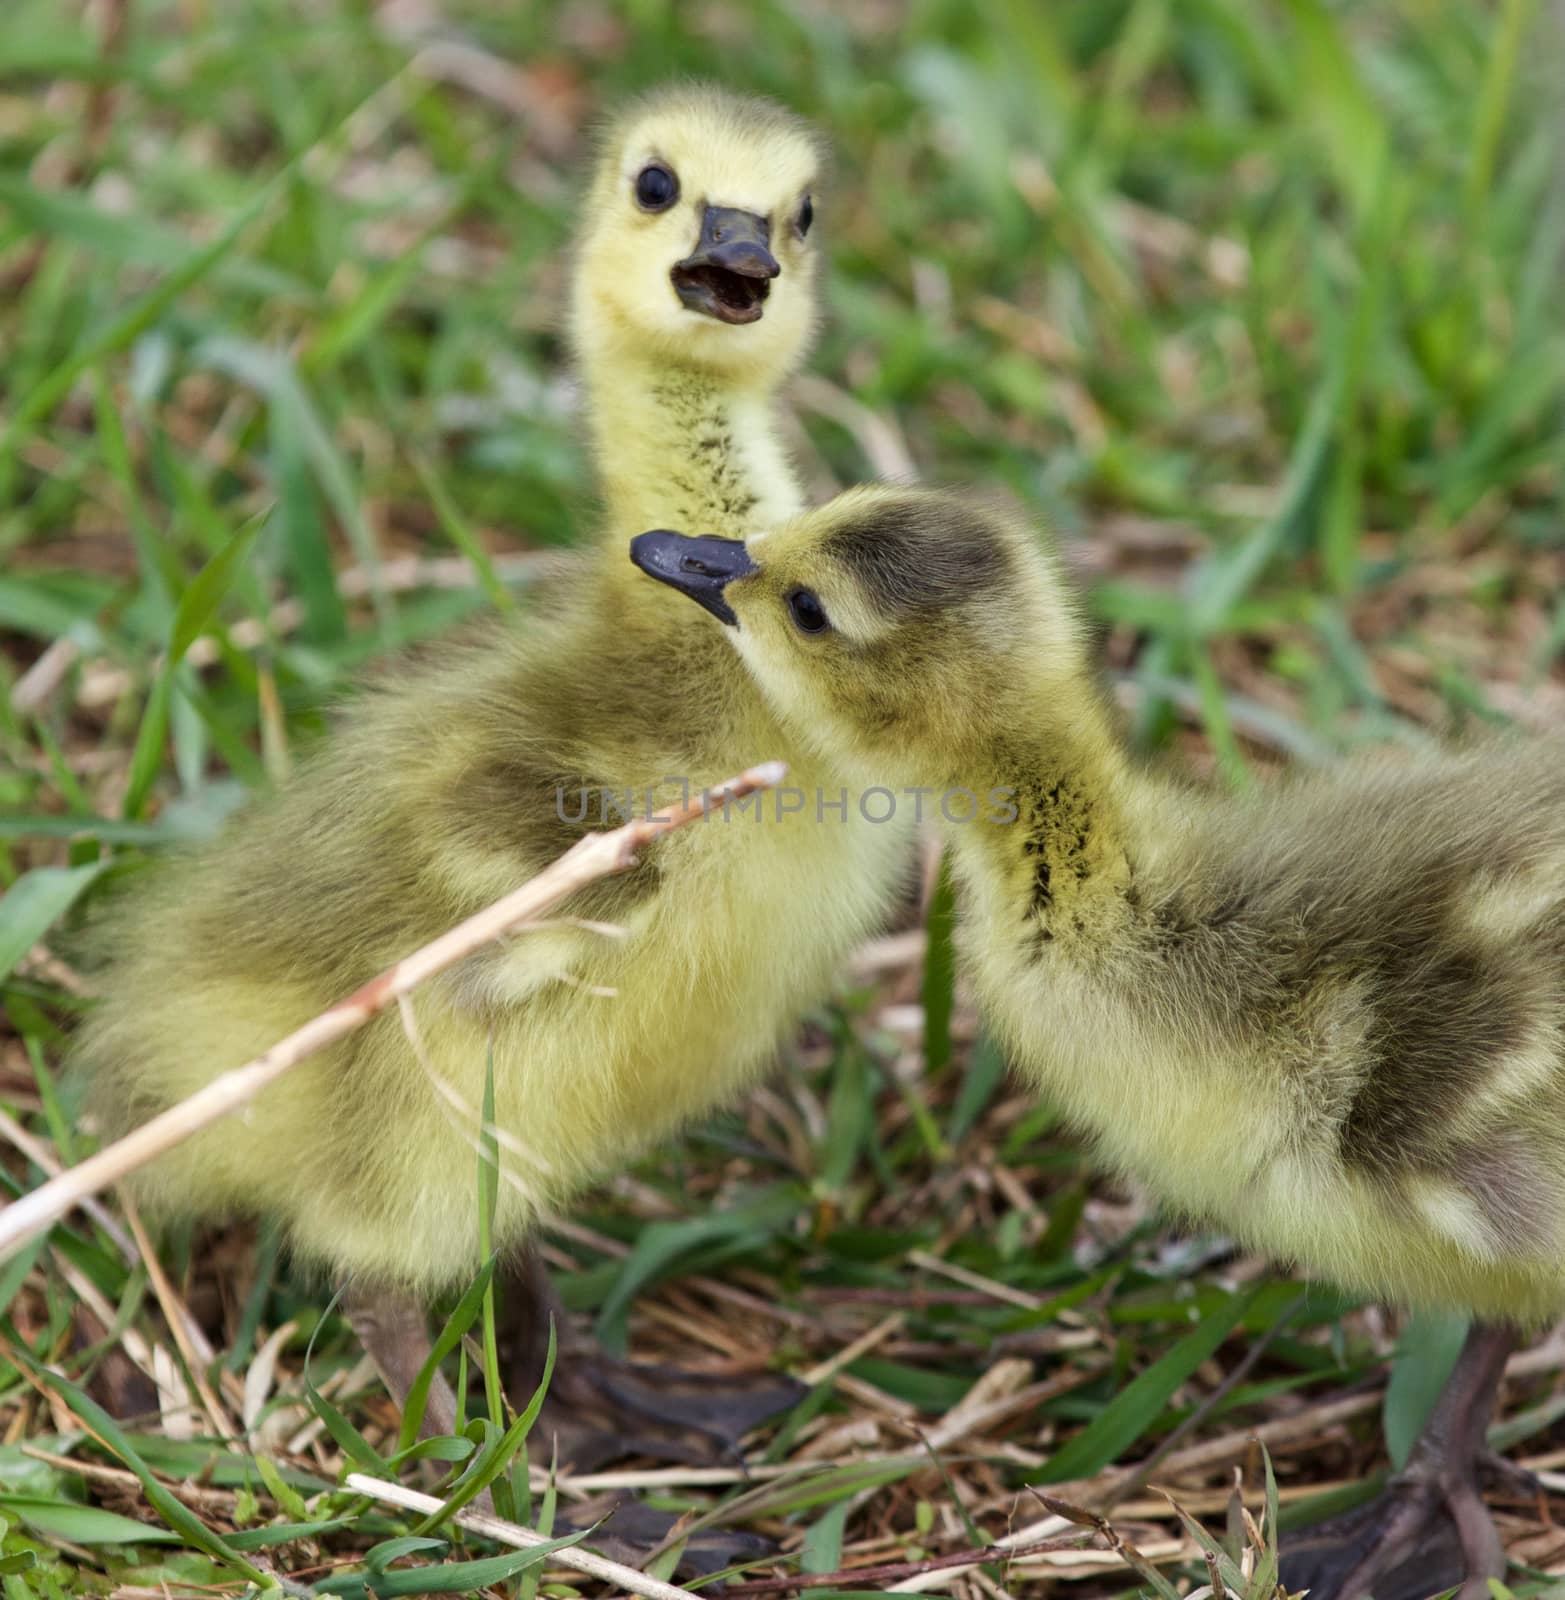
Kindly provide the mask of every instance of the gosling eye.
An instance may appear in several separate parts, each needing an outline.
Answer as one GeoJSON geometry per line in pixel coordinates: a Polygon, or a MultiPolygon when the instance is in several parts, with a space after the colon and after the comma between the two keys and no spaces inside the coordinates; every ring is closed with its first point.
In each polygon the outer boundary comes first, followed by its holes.
{"type": "Polygon", "coordinates": [[[651,163],[642,169],[636,176],[634,187],[636,201],[643,210],[654,213],[666,211],[679,198],[679,182],[674,173],[668,168],[658,163],[651,163]]]}
{"type": "Polygon", "coordinates": [[[804,633],[815,634],[825,631],[831,624],[818,597],[810,591],[801,587],[790,591],[785,598],[794,624],[804,633]]]}
{"type": "Polygon", "coordinates": [[[807,235],[813,222],[814,210],[811,195],[805,194],[796,221],[796,227],[801,238],[807,235]]]}

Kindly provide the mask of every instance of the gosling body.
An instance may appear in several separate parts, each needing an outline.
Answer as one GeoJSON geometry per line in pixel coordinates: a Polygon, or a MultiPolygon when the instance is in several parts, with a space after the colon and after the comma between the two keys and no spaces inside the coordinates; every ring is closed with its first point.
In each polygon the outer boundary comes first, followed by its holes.
{"type": "Polygon", "coordinates": [[[964,950],[980,999],[1017,1065],[1092,1136],[1107,1160],[1179,1209],[1323,1276],[1404,1302],[1452,1304],[1537,1322],[1565,1308],[1565,751],[1559,740],[1490,739],[1466,749],[1411,759],[1370,756],[1231,795],[1155,776],[1130,758],[1092,672],[1076,602],[1053,556],[1026,530],[949,495],[864,489],[735,547],[736,576],[722,588],[735,625],[723,631],[787,721],[859,782],[971,795],[942,813],[961,889],[964,950]],[[825,625],[811,632],[793,614],[807,594],[825,625]]]}
{"type": "MultiPolygon", "coordinates": [[[[653,592],[623,565],[621,538],[647,519],[728,518],[757,529],[800,508],[800,496],[770,415],[777,387],[800,358],[815,319],[816,252],[806,234],[819,156],[813,136],[777,108],[698,88],[640,101],[605,134],[578,248],[572,320],[605,499],[604,542],[518,626],[495,624],[395,671],[353,704],[342,729],[284,792],[246,814],[215,846],[166,868],[110,915],[98,942],[113,958],[76,1053],[98,1121],[113,1135],[242,1062],[394,959],[524,880],[605,817],[602,792],[656,807],[760,759],[787,759],[795,787],[831,786],[829,764],[784,731],[737,661],[675,598],[653,592]],[[759,288],[758,258],[713,237],[740,216],[776,275],[759,288]],[[652,167],[673,179],[673,200],[643,178],[652,167]]],[[[413,1034],[390,1013],[273,1086],[241,1116],[196,1136],[140,1175],[140,1193],[161,1212],[278,1217],[296,1253],[338,1277],[430,1295],[469,1279],[480,1262],[475,1176],[484,1083],[492,1063],[502,1173],[495,1244],[520,1242],[537,1216],[740,1090],[766,1067],[787,1024],[828,989],[842,956],[882,918],[900,880],[906,840],[895,829],[749,813],[736,821],[714,817],[660,843],[633,873],[582,893],[551,926],[485,952],[412,997],[413,1034]],[[607,919],[629,933],[621,940],[578,924],[607,919]]]]}
{"type": "MultiPolygon", "coordinates": [[[[882,915],[900,864],[883,829],[861,847],[849,827],[749,810],[731,819],[720,813],[658,844],[632,873],[582,893],[561,914],[618,924],[625,939],[560,922],[479,955],[411,997],[422,1058],[395,1012],[386,1013],[229,1120],[170,1152],[137,1180],[158,1212],[278,1216],[297,1253],[328,1270],[433,1294],[469,1280],[481,1261],[474,1206],[479,1109],[491,1060],[502,1151],[495,1243],[519,1242],[537,1217],[739,1091],[768,1066],[785,1026],[829,989],[842,956],[882,915]]],[[[84,1043],[98,1062],[92,1101],[110,1131],[135,1124],[261,1050],[384,966],[513,887],[615,812],[606,795],[639,814],[679,798],[666,777],[688,775],[696,788],[790,744],[655,617],[615,608],[616,585],[521,633],[497,630],[369,693],[311,770],[214,853],[177,866],[137,899],[133,926],[112,929],[123,949],[84,1043]],[[660,692],[669,672],[691,671],[704,681],[702,727],[689,727],[689,695],[660,692]],[[591,663],[566,691],[558,662],[591,663]]],[[[819,765],[798,760],[789,781],[819,765]]]]}
{"type": "Polygon", "coordinates": [[[973,979],[1017,1066],[1091,1135],[1103,1157],[1175,1208],[1327,1280],[1406,1305],[1462,1306],[1484,1317],[1539,1323],[1565,1309],[1565,749],[1509,742],[1410,763],[1365,759],[1255,795],[1220,797],[1167,790],[1114,758],[1102,762],[1054,736],[1032,753],[1016,831],[951,830],[966,900],[973,979]]]}
{"type": "Polygon", "coordinates": [[[731,624],[726,634],[784,718],[863,784],[940,792],[960,892],[965,958],[988,1018],[1015,1065],[1087,1132],[1105,1159],[1173,1207],[1307,1272],[1389,1301],[1465,1309],[1476,1317],[1459,1362],[1403,1470],[1364,1510],[1283,1543],[1282,1582],[1322,1600],[1421,1600],[1460,1584],[1460,1600],[1485,1600],[1506,1559],[1478,1489],[1486,1423],[1517,1331],[1565,1311],[1565,743],[1497,738],[1418,760],[1364,758],[1236,797],[1155,778],[1132,762],[1093,680],[1074,599],[1054,559],[1023,526],[956,496],[862,490],[746,542],[703,537],[699,590],[678,561],[678,533],[649,531],[632,544],[632,560],[731,624]]]}

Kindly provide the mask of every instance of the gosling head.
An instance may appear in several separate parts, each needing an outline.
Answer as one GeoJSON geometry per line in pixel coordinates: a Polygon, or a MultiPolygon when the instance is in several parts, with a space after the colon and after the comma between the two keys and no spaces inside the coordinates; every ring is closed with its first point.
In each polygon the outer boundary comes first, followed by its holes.
{"type": "Polygon", "coordinates": [[[1054,556],[1024,523],[968,494],[864,486],[746,542],[655,529],[631,541],[631,559],[643,572],[689,596],[722,623],[763,691],[785,719],[843,767],[873,782],[927,782],[966,777],[984,750],[1051,707],[1070,716],[1087,680],[1083,634],[1073,597],[1054,556]]]}
{"type": "Polygon", "coordinates": [[[818,257],[814,225],[823,150],[808,126],[778,106],[702,85],[682,85],[638,100],[606,130],[586,203],[575,274],[572,325],[579,350],[606,350],[768,382],[779,381],[802,356],[815,321],[818,257]]]}

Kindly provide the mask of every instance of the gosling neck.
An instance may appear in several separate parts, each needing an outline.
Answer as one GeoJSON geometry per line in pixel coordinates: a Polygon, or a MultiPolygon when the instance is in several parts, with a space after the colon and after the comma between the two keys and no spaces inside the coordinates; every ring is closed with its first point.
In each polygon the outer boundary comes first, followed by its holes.
{"type": "Polygon", "coordinates": [[[1012,731],[990,742],[959,785],[974,792],[980,805],[972,820],[955,823],[945,812],[957,871],[966,887],[975,921],[996,930],[1029,960],[1073,952],[1086,955],[1127,930],[1134,916],[1134,889],[1128,820],[1130,764],[1104,709],[1095,702],[1060,713],[1057,700],[1049,708],[1007,721],[1012,731]]]}
{"type": "Polygon", "coordinates": [[[708,370],[589,344],[581,353],[593,449],[606,509],[606,534],[615,541],[653,527],[738,538],[788,519],[803,510],[803,499],[776,430],[773,387],[747,386],[708,370]]]}

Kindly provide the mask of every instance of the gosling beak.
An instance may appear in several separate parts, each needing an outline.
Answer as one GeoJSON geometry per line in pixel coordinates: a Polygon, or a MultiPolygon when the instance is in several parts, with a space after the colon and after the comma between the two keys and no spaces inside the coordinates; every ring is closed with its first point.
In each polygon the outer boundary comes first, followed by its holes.
{"type": "Polygon", "coordinates": [[[630,542],[630,560],[647,575],[684,593],[726,625],[737,626],[738,617],[722,596],[727,583],[760,570],[750,559],[742,541],[712,536],[688,536],[662,529],[642,533],[630,542]]]}
{"type": "Polygon", "coordinates": [[[760,320],[772,280],[780,274],[780,266],[769,250],[770,226],[768,219],[738,209],[709,206],[705,207],[701,233],[695,252],[671,268],[671,279],[681,302],[688,308],[730,324],[743,324],[760,320]]]}

